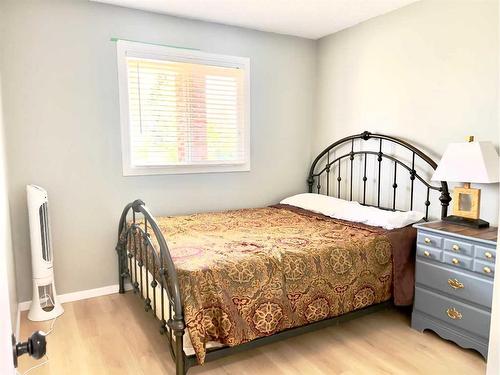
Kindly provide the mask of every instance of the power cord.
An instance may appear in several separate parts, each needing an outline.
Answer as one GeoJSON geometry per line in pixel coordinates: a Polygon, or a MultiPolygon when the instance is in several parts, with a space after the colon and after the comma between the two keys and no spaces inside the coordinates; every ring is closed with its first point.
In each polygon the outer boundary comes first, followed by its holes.
{"type": "Polygon", "coordinates": [[[45,365],[49,362],[49,358],[47,354],[45,354],[46,360],[44,362],[32,367],[23,373],[22,375],[26,375],[27,374],[33,370],[34,370],[40,367],[45,365]]]}
{"type": "MultiPolygon", "coordinates": [[[[57,317],[55,317],[52,321],[49,331],[46,333],[46,337],[47,336],[52,333],[53,329],[54,331],[54,326],[57,319],[57,317]]],[[[46,294],[46,295],[50,300],[52,304],[52,306],[55,306],[55,304],[50,294],[46,294]]]]}
{"type": "MultiPolygon", "coordinates": [[[[32,367],[25,371],[22,375],[25,375],[34,370],[40,367],[45,365],[49,362],[49,358],[47,354],[45,352],[45,356],[46,360],[42,363],[36,365],[32,367]]],[[[51,295],[46,293],[46,294],[41,297],[45,300],[45,306],[43,307],[47,307],[49,298],[52,305],[53,306],[55,306],[54,302],[51,296],[51,295]]],[[[54,326],[57,319],[57,317],[56,317],[52,320],[49,331],[47,333],[43,333],[45,337],[51,334],[54,330],[54,326]]]]}

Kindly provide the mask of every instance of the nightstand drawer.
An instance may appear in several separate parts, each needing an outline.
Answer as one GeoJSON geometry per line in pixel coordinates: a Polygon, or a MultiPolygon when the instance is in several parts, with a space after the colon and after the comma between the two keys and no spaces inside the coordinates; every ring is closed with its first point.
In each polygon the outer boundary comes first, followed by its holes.
{"type": "Polygon", "coordinates": [[[461,330],[465,330],[481,337],[488,338],[490,325],[490,314],[480,309],[430,291],[425,290],[417,287],[415,291],[415,309],[456,327],[461,330]]]}
{"type": "Polygon", "coordinates": [[[420,244],[427,246],[431,246],[435,248],[442,248],[442,244],[443,240],[441,236],[437,236],[432,234],[429,234],[425,232],[420,232],[420,230],[417,236],[417,243],[420,244]]]}
{"type": "Polygon", "coordinates": [[[468,257],[455,254],[445,253],[443,259],[444,257],[443,262],[450,265],[454,267],[471,270],[473,270],[473,259],[468,257]]]}
{"type": "Polygon", "coordinates": [[[492,278],[494,277],[495,265],[490,262],[478,260],[474,260],[474,271],[481,274],[492,278]]]}
{"type": "Polygon", "coordinates": [[[494,264],[495,263],[496,255],[496,251],[493,249],[488,247],[477,245],[475,247],[475,256],[476,258],[490,262],[494,264]]]}
{"type": "Polygon", "coordinates": [[[442,250],[435,249],[430,247],[419,245],[417,245],[417,256],[424,258],[433,260],[441,262],[442,260],[442,250]]]}
{"type": "Polygon", "coordinates": [[[470,243],[454,240],[456,239],[449,239],[445,238],[443,248],[454,253],[462,255],[473,256],[473,245],[470,243]]]}
{"type": "Polygon", "coordinates": [[[417,284],[421,285],[444,292],[452,296],[484,306],[491,309],[492,296],[493,292],[493,283],[492,281],[465,273],[459,270],[451,270],[446,266],[431,264],[417,259],[416,270],[416,280],[417,284]]]}

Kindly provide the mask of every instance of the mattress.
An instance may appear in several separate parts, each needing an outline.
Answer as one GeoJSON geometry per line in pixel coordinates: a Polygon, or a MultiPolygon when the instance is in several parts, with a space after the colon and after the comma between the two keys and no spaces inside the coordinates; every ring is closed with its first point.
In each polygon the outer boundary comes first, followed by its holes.
{"type": "MultiPolygon", "coordinates": [[[[329,218],[289,206],[280,205],[271,207],[169,217],[156,217],[157,222],[168,244],[178,275],[188,335],[184,341],[186,354],[196,354],[199,362],[204,363],[206,350],[212,347],[225,345],[234,346],[281,331],[343,314],[391,299],[396,292],[401,294],[396,285],[413,288],[412,279],[406,275],[411,268],[412,250],[412,235],[400,230],[391,231],[329,218]]],[[[157,302],[156,314],[161,318],[161,304],[157,302]]],[[[160,302],[161,290],[156,287],[156,299],[160,302]]],[[[143,269],[143,285],[147,285],[145,275],[143,269]]],[[[151,300],[153,290],[148,286],[151,300]]],[[[148,280],[154,276],[148,272],[148,280]]]]}

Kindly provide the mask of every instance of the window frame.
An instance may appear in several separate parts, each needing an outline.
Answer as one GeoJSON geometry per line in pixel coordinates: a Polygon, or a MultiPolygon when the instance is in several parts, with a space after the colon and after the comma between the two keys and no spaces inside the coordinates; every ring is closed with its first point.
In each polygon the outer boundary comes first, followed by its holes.
{"type": "Polygon", "coordinates": [[[250,171],[250,137],[251,133],[250,112],[250,58],[210,53],[192,49],[186,49],[121,40],[117,40],[117,56],[121,135],[122,167],[123,176],[182,174],[203,173],[238,172],[250,171]],[[131,161],[131,138],[127,65],[127,57],[184,62],[244,69],[243,106],[243,120],[244,124],[243,135],[244,159],[243,163],[223,162],[210,162],[182,165],[134,166],[131,161]]]}

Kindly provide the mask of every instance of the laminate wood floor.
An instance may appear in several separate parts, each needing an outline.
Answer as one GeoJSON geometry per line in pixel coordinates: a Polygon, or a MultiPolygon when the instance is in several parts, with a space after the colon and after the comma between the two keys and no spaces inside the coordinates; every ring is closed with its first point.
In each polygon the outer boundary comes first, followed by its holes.
{"type": "MultiPolygon", "coordinates": [[[[410,328],[408,315],[392,309],[379,312],[338,325],[225,358],[190,369],[187,375],[265,375],[326,374],[330,375],[387,374],[454,374],[484,374],[486,365],[482,357],[474,351],[462,349],[430,332],[420,333],[410,328]]],[[[49,363],[30,372],[29,375],[117,374],[150,375],[175,373],[173,363],[167,350],[166,339],[158,333],[158,323],[151,314],[144,311],[142,301],[130,292],[124,295],[117,294],[64,304],[65,313],[57,319],[54,330],[48,337],[48,349],[49,363]]],[[[21,318],[21,337],[24,341],[34,330],[41,329],[48,331],[51,322],[32,322],[27,319],[27,313],[23,312],[21,318]]],[[[39,362],[24,356],[20,358],[20,374],[39,362]]]]}

